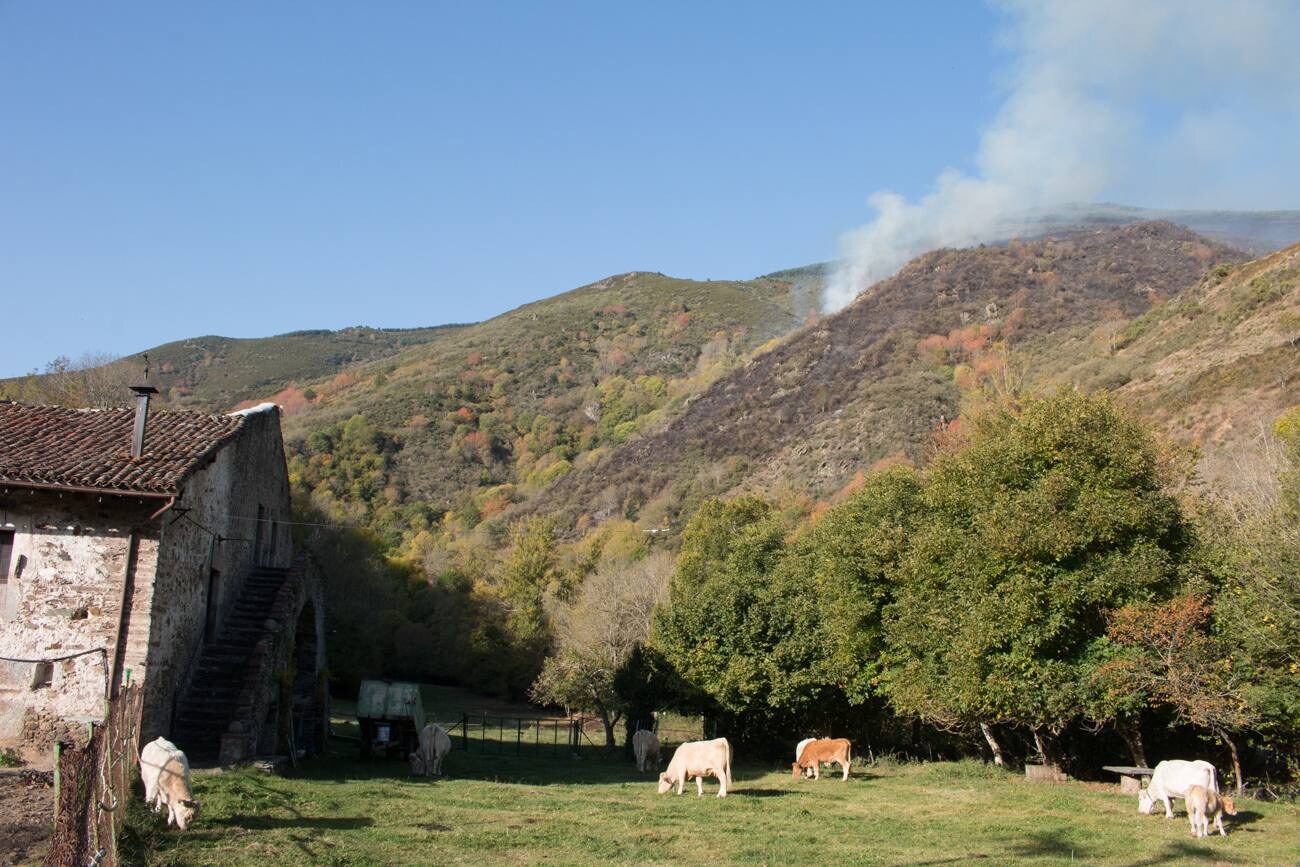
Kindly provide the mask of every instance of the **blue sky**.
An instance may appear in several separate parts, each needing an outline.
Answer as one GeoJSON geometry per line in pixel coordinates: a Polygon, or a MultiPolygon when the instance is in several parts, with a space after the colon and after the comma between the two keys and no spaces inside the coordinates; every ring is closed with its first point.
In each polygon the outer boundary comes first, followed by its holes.
{"type": "Polygon", "coordinates": [[[652,270],[697,278],[746,277],[836,256],[841,234],[870,218],[867,195],[886,187],[910,197],[924,195],[944,167],[970,172],[983,132],[1007,97],[1012,51],[999,36],[1007,18],[977,3],[838,4],[610,3],[48,3],[0,1],[0,279],[9,327],[0,350],[0,375],[22,374],[58,356],[105,350],[120,355],[199,333],[248,336],[360,324],[395,327],[478,320],[619,271],[652,270]]]}

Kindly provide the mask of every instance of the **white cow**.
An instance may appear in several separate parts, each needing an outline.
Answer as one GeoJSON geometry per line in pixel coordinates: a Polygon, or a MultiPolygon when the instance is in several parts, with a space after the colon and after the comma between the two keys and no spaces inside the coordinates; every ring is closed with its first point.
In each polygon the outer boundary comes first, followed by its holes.
{"type": "Polygon", "coordinates": [[[200,806],[193,798],[190,785],[190,768],[186,755],[170,741],[160,737],[145,746],[140,756],[140,771],[145,790],[145,803],[156,812],[168,811],[168,826],[174,824],[184,832],[195,817],[200,806]]]}
{"type": "Polygon", "coordinates": [[[1224,813],[1233,816],[1237,815],[1232,797],[1221,796],[1201,785],[1193,785],[1188,787],[1184,797],[1193,836],[1200,838],[1208,837],[1209,819],[1213,817],[1215,826],[1222,836],[1227,836],[1221,819],[1224,813]]]}
{"type": "Polygon", "coordinates": [[[1147,788],[1139,791],[1139,812],[1147,816],[1153,812],[1156,801],[1163,801],[1167,818],[1173,818],[1171,798],[1184,798],[1189,786],[1199,785],[1214,793],[1219,793],[1215,768],[1211,763],[1205,761],[1165,760],[1156,765],[1147,788]]]}
{"type": "Polygon", "coordinates": [[[450,736],[446,729],[435,723],[428,723],[419,734],[419,750],[410,754],[409,758],[412,774],[418,776],[441,775],[443,758],[452,750],[450,736]]]}
{"type": "Polygon", "coordinates": [[[644,771],[659,767],[660,741],[653,731],[646,729],[640,729],[633,736],[633,749],[638,771],[644,771]]]}
{"type": "Polygon", "coordinates": [[[715,776],[721,785],[718,797],[725,797],[731,781],[731,768],[732,750],[726,738],[718,738],[713,740],[683,743],[676,749],[666,771],[659,775],[658,793],[666,793],[676,786],[677,794],[681,794],[685,782],[692,778],[696,779],[698,796],[703,794],[703,776],[715,776]]]}

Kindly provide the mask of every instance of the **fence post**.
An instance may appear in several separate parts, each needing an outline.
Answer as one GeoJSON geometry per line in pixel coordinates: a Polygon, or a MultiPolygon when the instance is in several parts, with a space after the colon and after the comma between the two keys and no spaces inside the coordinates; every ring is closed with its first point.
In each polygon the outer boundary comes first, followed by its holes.
{"type": "Polygon", "coordinates": [[[54,822],[57,827],[60,807],[61,777],[61,758],[63,746],[62,742],[56,741],[54,745],[54,770],[53,777],[54,799],[54,822]]]}
{"type": "Polygon", "coordinates": [[[463,749],[468,753],[468,713],[463,711],[462,714],[462,733],[463,749]]]}
{"type": "Polygon", "coordinates": [[[517,735],[516,744],[516,756],[520,756],[521,752],[522,726],[522,718],[516,718],[517,735]]]}

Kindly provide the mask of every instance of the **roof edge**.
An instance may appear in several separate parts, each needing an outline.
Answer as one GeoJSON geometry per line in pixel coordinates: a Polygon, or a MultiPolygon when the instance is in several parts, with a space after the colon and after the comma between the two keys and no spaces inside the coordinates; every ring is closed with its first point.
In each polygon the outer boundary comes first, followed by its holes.
{"type": "Polygon", "coordinates": [[[127,497],[139,497],[157,499],[168,499],[180,496],[180,491],[149,491],[115,488],[108,488],[47,483],[30,482],[0,479],[0,488],[14,488],[60,492],[86,493],[127,497]]]}

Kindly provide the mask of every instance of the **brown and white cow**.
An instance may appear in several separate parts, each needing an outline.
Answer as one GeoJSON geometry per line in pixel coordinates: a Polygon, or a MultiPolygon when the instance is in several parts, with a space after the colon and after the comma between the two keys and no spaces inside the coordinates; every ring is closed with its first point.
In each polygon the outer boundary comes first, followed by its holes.
{"type": "Polygon", "coordinates": [[[660,742],[656,734],[648,729],[640,729],[633,736],[633,748],[638,770],[643,772],[652,768],[657,768],[659,764],[660,742]]]}
{"type": "Polygon", "coordinates": [[[836,739],[816,739],[804,746],[797,759],[792,765],[792,776],[797,780],[806,769],[813,770],[813,779],[819,779],[820,764],[838,762],[843,768],[843,781],[848,779],[851,761],[851,744],[849,740],[842,738],[836,739]]]}
{"type": "Polygon", "coordinates": [[[679,796],[686,782],[693,777],[696,781],[698,797],[703,795],[703,776],[715,776],[721,785],[718,797],[726,797],[731,781],[732,749],[725,737],[712,740],[682,743],[676,750],[667,768],[659,777],[658,790],[660,794],[669,792],[675,785],[679,796]]]}

